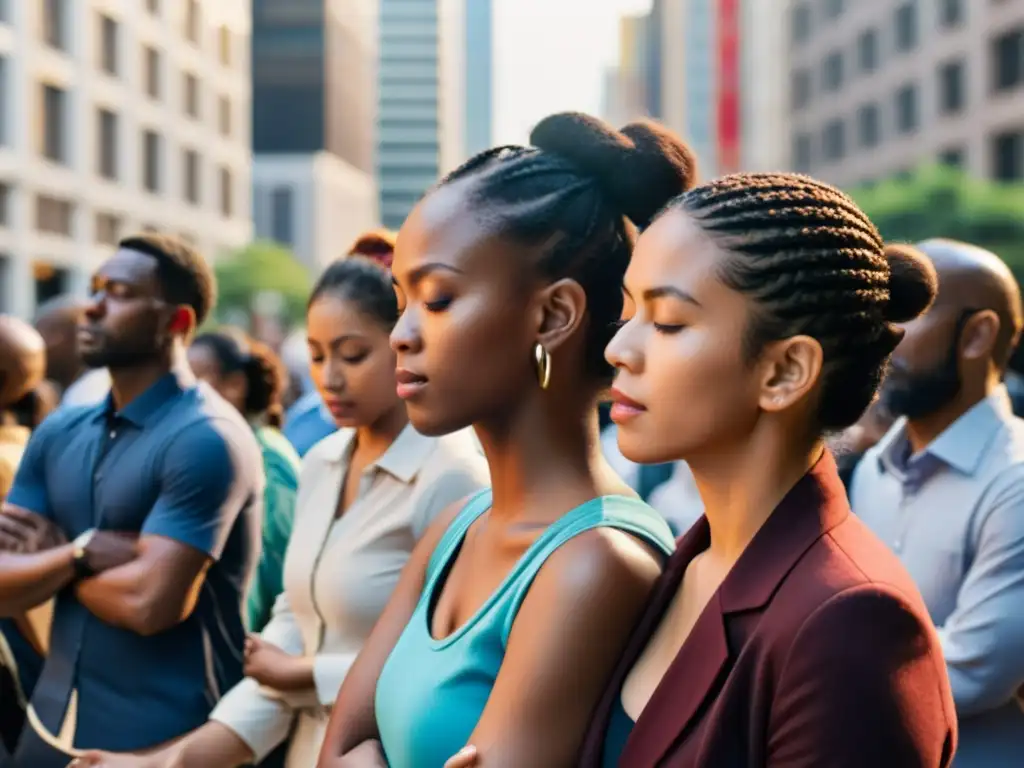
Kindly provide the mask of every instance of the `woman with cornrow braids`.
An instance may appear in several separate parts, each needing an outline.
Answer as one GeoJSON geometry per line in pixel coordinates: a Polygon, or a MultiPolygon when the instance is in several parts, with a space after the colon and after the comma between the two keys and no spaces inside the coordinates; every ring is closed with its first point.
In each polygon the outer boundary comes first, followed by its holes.
{"type": "Polygon", "coordinates": [[[674,199],[639,239],[625,282],[628,320],[608,346],[607,358],[616,368],[612,413],[622,454],[640,463],[686,460],[700,490],[706,514],[681,538],[598,708],[580,762],[586,768],[732,768],[943,768],[950,765],[956,742],[955,714],[939,640],[915,586],[894,555],[853,515],[824,436],[853,424],[874,398],[890,354],[903,335],[899,326],[925,311],[936,293],[935,270],[912,249],[885,248],[875,227],[846,194],[808,177],[785,174],[742,174],[724,177],[674,199]]]}

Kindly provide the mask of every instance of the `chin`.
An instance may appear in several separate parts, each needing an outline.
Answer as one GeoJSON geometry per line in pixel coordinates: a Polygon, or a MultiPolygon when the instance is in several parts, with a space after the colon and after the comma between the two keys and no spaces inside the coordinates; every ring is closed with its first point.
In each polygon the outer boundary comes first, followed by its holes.
{"type": "Polygon", "coordinates": [[[453,433],[470,425],[461,420],[453,418],[446,418],[453,414],[438,414],[426,409],[419,408],[409,403],[407,407],[410,424],[422,435],[430,437],[438,437],[453,433]]]}
{"type": "Polygon", "coordinates": [[[620,451],[625,458],[637,464],[660,464],[679,460],[678,452],[662,449],[662,447],[640,435],[630,435],[623,432],[620,427],[617,437],[617,443],[620,451]]]}

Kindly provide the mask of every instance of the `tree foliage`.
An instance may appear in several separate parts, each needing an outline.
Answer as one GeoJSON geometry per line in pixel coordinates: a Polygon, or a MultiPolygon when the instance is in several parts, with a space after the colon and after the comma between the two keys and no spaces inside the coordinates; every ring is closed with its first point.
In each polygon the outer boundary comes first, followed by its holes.
{"type": "Polygon", "coordinates": [[[243,311],[247,313],[252,309],[255,298],[262,293],[278,293],[282,299],[284,319],[290,322],[301,322],[311,286],[310,276],[306,268],[286,249],[274,243],[258,241],[223,257],[216,264],[219,297],[217,311],[218,318],[223,318],[233,312],[243,311]]]}
{"type": "Polygon", "coordinates": [[[851,190],[851,194],[876,225],[887,241],[914,242],[936,237],[952,238],[982,246],[998,254],[1013,269],[1019,280],[1024,279],[1024,185],[997,183],[968,176],[957,170],[940,166],[928,166],[919,169],[907,179],[892,179],[874,186],[851,190]]]}

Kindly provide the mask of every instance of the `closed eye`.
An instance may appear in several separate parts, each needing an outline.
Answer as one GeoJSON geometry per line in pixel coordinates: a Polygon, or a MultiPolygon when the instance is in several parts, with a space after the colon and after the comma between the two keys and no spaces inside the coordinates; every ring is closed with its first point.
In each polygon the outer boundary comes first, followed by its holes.
{"type": "Polygon", "coordinates": [[[657,332],[669,335],[681,332],[686,326],[681,324],[666,324],[654,323],[653,325],[657,332]]]}

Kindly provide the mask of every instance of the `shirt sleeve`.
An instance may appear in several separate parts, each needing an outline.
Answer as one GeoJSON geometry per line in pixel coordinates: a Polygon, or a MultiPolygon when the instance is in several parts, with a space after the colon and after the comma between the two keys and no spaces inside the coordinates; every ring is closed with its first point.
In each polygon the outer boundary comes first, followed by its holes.
{"type": "Polygon", "coordinates": [[[968,716],[998,707],[1013,699],[1024,681],[1024,572],[1024,481],[1018,481],[998,495],[979,527],[973,546],[973,558],[958,592],[955,607],[939,631],[958,714],[968,716]]]}
{"type": "Polygon", "coordinates": [[[46,419],[33,433],[28,442],[22,455],[15,474],[13,484],[6,498],[6,503],[19,507],[51,520],[53,515],[48,496],[47,483],[47,461],[53,434],[59,430],[59,421],[61,414],[59,410],[46,419]]]}
{"type": "Polygon", "coordinates": [[[174,540],[205,553],[215,560],[219,559],[237,516],[252,500],[253,485],[248,482],[250,470],[244,466],[229,438],[218,433],[210,422],[187,427],[169,446],[162,470],[160,494],[142,529],[142,534],[160,536],[174,540]]]}

